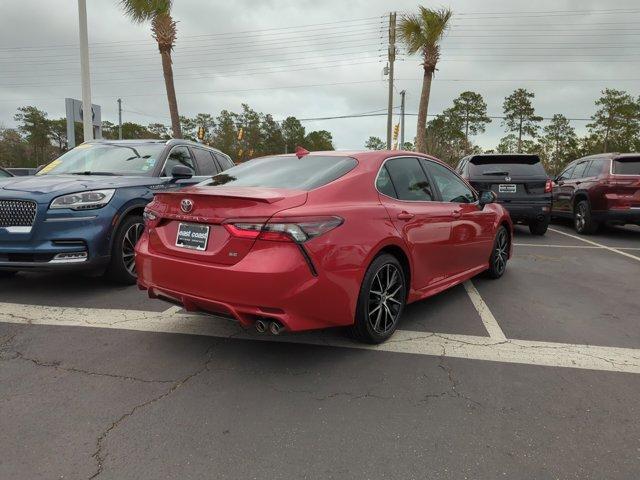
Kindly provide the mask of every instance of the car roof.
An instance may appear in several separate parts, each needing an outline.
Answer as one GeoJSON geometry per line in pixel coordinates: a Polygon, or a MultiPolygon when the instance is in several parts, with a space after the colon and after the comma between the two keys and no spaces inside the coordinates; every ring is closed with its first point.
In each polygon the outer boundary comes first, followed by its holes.
{"type": "Polygon", "coordinates": [[[640,153],[627,153],[609,152],[607,153],[595,154],[580,158],[576,160],[584,160],[598,158],[616,159],[620,158],[621,159],[639,157],[640,153]]]}
{"type": "MultiPolygon", "coordinates": [[[[309,155],[318,156],[343,157],[351,157],[365,161],[370,160],[372,161],[395,157],[408,156],[417,156],[430,159],[435,160],[446,165],[444,162],[431,155],[413,151],[395,150],[333,150],[329,151],[315,151],[309,152],[309,155]]],[[[295,157],[296,153],[288,153],[290,154],[270,155],[266,156],[270,156],[295,157]]]]}
{"type": "Polygon", "coordinates": [[[199,147],[215,151],[227,155],[218,149],[210,146],[189,140],[183,139],[171,139],[167,140],[163,139],[127,139],[117,140],[97,139],[84,143],[91,144],[114,144],[118,145],[127,144],[166,144],[167,146],[180,145],[188,145],[196,147],[199,147]]]}

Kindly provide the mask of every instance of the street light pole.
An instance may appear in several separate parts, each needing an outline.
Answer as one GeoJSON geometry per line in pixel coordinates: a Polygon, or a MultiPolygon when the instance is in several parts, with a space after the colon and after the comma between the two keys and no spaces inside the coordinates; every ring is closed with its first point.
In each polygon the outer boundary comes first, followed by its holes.
{"type": "Polygon", "coordinates": [[[389,67],[388,102],[387,125],[387,149],[391,150],[392,134],[393,97],[394,66],[396,51],[395,43],[396,39],[396,12],[391,12],[389,18],[389,34],[388,57],[389,67]]]}
{"type": "Polygon", "coordinates": [[[404,150],[405,138],[405,97],[406,91],[402,90],[400,93],[401,97],[401,123],[400,132],[401,130],[400,137],[400,150],[404,150]]]}
{"type": "Polygon", "coordinates": [[[122,141],[122,102],[121,98],[117,98],[118,108],[118,139],[122,141]]]}
{"type": "Polygon", "coordinates": [[[83,125],[84,141],[88,141],[93,140],[93,125],[90,80],[87,20],[86,0],[78,0],[80,53],[81,67],[82,99],[83,109],[83,125]]]}

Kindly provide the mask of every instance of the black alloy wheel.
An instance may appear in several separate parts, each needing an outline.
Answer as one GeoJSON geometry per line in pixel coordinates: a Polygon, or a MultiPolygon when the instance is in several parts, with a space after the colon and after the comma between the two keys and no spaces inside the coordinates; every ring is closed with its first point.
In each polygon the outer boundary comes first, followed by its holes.
{"type": "Polygon", "coordinates": [[[390,337],[396,330],[403,311],[406,299],[407,289],[404,270],[396,258],[389,254],[382,254],[373,261],[365,274],[358,301],[355,321],[352,332],[358,340],[368,343],[381,343],[390,337]]]}
{"type": "Polygon", "coordinates": [[[495,279],[500,278],[505,272],[508,260],[510,244],[509,234],[504,226],[500,226],[497,231],[493,249],[490,257],[489,268],[487,271],[488,276],[495,279]]]}
{"type": "Polygon", "coordinates": [[[142,235],[144,228],[143,218],[135,214],[124,219],[118,228],[114,240],[110,262],[105,273],[108,278],[117,283],[128,285],[135,284],[137,277],[135,266],[135,246],[142,235]]]}

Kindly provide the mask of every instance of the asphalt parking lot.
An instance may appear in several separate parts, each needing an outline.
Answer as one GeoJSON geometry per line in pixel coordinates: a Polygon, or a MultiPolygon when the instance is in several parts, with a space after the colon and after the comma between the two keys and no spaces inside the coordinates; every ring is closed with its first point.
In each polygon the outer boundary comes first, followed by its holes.
{"type": "Polygon", "coordinates": [[[532,237],[525,228],[517,227],[514,256],[503,279],[496,281],[481,278],[409,307],[397,335],[380,347],[363,347],[332,331],[272,338],[243,332],[231,321],[208,316],[189,315],[168,304],[150,300],[135,288],[114,287],[97,278],[28,273],[0,281],[0,398],[2,425],[0,429],[0,478],[135,479],[345,478],[434,479],[632,479],[640,472],[640,227],[614,228],[590,237],[578,237],[567,224],[554,224],[545,237],[532,237]]]}

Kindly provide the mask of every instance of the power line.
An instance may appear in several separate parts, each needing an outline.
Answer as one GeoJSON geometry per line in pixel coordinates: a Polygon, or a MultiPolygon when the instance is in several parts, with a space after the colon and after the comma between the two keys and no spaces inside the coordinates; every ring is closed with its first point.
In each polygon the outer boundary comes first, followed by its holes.
{"type": "MultiPolygon", "coordinates": [[[[201,68],[203,69],[230,66],[241,68],[248,65],[252,65],[268,63],[273,64],[283,64],[279,66],[286,66],[288,62],[318,58],[327,59],[334,57],[339,57],[350,56],[347,61],[356,59],[378,57],[383,49],[379,49],[372,51],[353,51],[321,55],[306,55],[299,57],[284,58],[280,60],[264,59],[244,63],[240,63],[233,61],[219,62],[199,62],[181,63],[173,68],[177,70],[190,66],[201,68]],[[368,56],[357,56],[366,54],[368,56]]],[[[144,68],[126,67],[122,69],[110,69],[102,74],[138,73],[151,72],[158,73],[158,67],[148,68],[144,68]]],[[[58,73],[48,73],[52,71],[48,69],[46,74],[38,74],[38,78],[65,77],[69,77],[69,69],[58,69],[58,73]]],[[[19,77],[22,72],[8,72],[9,76],[0,76],[0,80],[4,80],[19,77]]],[[[93,76],[96,76],[101,71],[96,69],[93,76]]],[[[179,74],[173,76],[180,78],[179,74]]],[[[132,80],[135,77],[127,77],[132,80]]],[[[100,76],[104,79],[104,74],[100,76]]]]}
{"type": "MultiPolygon", "coordinates": [[[[232,89],[178,92],[179,96],[194,95],[210,95],[232,93],[244,93],[260,91],[295,89],[368,84],[377,83],[381,86],[385,86],[385,82],[380,79],[372,80],[337,82],[308,84],[279,86],[273,87],[263,87],[239,89],[232,89]]],[[[484,83],[488,82],[505,83],[519,83],[534,82],[532,83],[560,82],[564,83],[571,82],[640,82],[640,78],[600,78],[596,79],[574,78],[542,79],[518,79],[508,78],[492,79],[464,78],[439,78],[435,77],[434,82],[444,83],[445,82],[456,82],[484,83]]],[[[157,96],[166,96],[166,92],[121,94],[121,92],[112,94],[94,95],[94,98],[115,98],[119,96],[125,98],[157,96]]],[[[0,102],[26,102],[35,101],[58,100],[63,99],[65,95],[48,97],[0,99],[0,102]]],[[[395,81],[409,81],[416,82],[423,79],[417,78],[399,78],[395,81]]]]}
{"type": "MultiPolygon", "coordinates": [[[[189,38],[208,37],[223,36],[235,34],[241,34],[262,33],[272,31],[276,31],[298,29],[304,29],[308,30],[307,27],[322,26],[326,25],[335,28],[348,28],[348,26],[336,26],[336,24],[353,23],[357,23],[361,21],[376,19],[383,19],[384,15],[380,16],[368,17],[348,20],[337,20],[329,22],[282,27],[273,28],[258,30],[255,29],[242,31],[224,32],[211,34],[191,35],[182,35],[178,38],[188,39],[189,38]]],[[[36,46],[1,47],[0,51],[27,49],[40,49],[44,50],[61,48],[66,47],[78,47],[77,43],[72,44],[36,46]]],[[[149,43],[155,46],[156,42],[150,42],[148,37],[140,40],[130,40],[103,42],[94,42],[89,44],[90,46],[103,45],[109,45],[127,43],[149,43]]]]}
{"type": "MultiPolygon", "coordinates": [[[[245,69],[240,73],[234,70],[226,71],[219,71],[209,75],[197,76],[188,76],[189,79],[208,79],[218,77],[222,77],[226,78],[247,76],[247,74],[259,73],[263,75],[320,69],[324,68],[349,67],[367,64],[381,63],[380,56],[371,58],[379,58],[376,60],[361,62],[355,62],[347,64],[343,63],[326,64],[304,64],[290,65],[291,67],[296,66],[306,66],[303,68],[292,69],[288,68],[277,70],[266,71],[262,68],[256,69],[245,69]]],[[[155,79],[143,79],[125,78],[103,82],[94,82],[94,85],[107,83],[111,84],[124,82],[129,83],[134,80],[138,83],[146,82],[161,81],[161,76],[155,79]]],[[[44,86],[43,84],[5,84],[0,87],[24,88],[39,87],[44,86]]],[[[48,83],[46,86],[67,87],[74,87],[77,85],[71,84],[54,84],[48,83]]],[[[180,76],[173,76],[180,78],[180,76]]]]}
{"type": "MultiPolygon", "coordinates": [[[[299,121],[320,121],[342,119],[358,118],[365,117],[369,117],[386,116],[386,113],[361,113],[357,114],[351,114],[335,116],[320,117],[310,118],[298,118],[299,121]]],[[[592,118],[567,118],[567,120],[572,121],[592,121],[592,118]]],[[[495,119],[505,119],[508,117],[502,116],[493,115],[488,118],[495,119]]],[[[417,116],[419,113],[406,113],[405,111],[405,115],[410,116],[417,116]]],[[[427,117],[437,117],[442,114],[428,114],[427,117]]],[[[552,120],[554,117],[540,117],[544,120],[552,120]]]]}
{"type": "MultiPolygon", "coordinates": [[[[333,43],[331,42],[315,42],[315,40],[335,40],[336,42],[343,43],[345,38],[352,37],[358,37],[353,40],[359,41],[365,38],[368,40],[375,38],[383,38],[386,34],[377,30],[363,30],[361,31],[353,31],[347,33],[313,36],[307,36],[296,38],[279,39],[274,41],[255,41],[224,43],[218,43],[212,48],[208,48],[200,46],[195,46],[188,48],[184,48],[185,52],[190,51],[204,52],[221,51],[225,52],[253,47],[261,47],[266,46],[272,48],[289,45],[293,42],[310,42],[316,45],[324,45],[333,43]]],[[[139,57],[140,53],[140,49],[131,51],[93,52],[91,59],[111,58],[115,55],[119,58],[124,54],[133,54],[139,57]]],[[[72,58],[76,53],[70,52],[56,55],[47,55],[43,57],[31,57],[23,59],[31,61],[67,58],[72,58]]],[[[4,58],[15,62],[15,58],[9,57],[4,58]]],[[[179,53],[182,49],[177,47],[175,51],[179,53]]]]}

